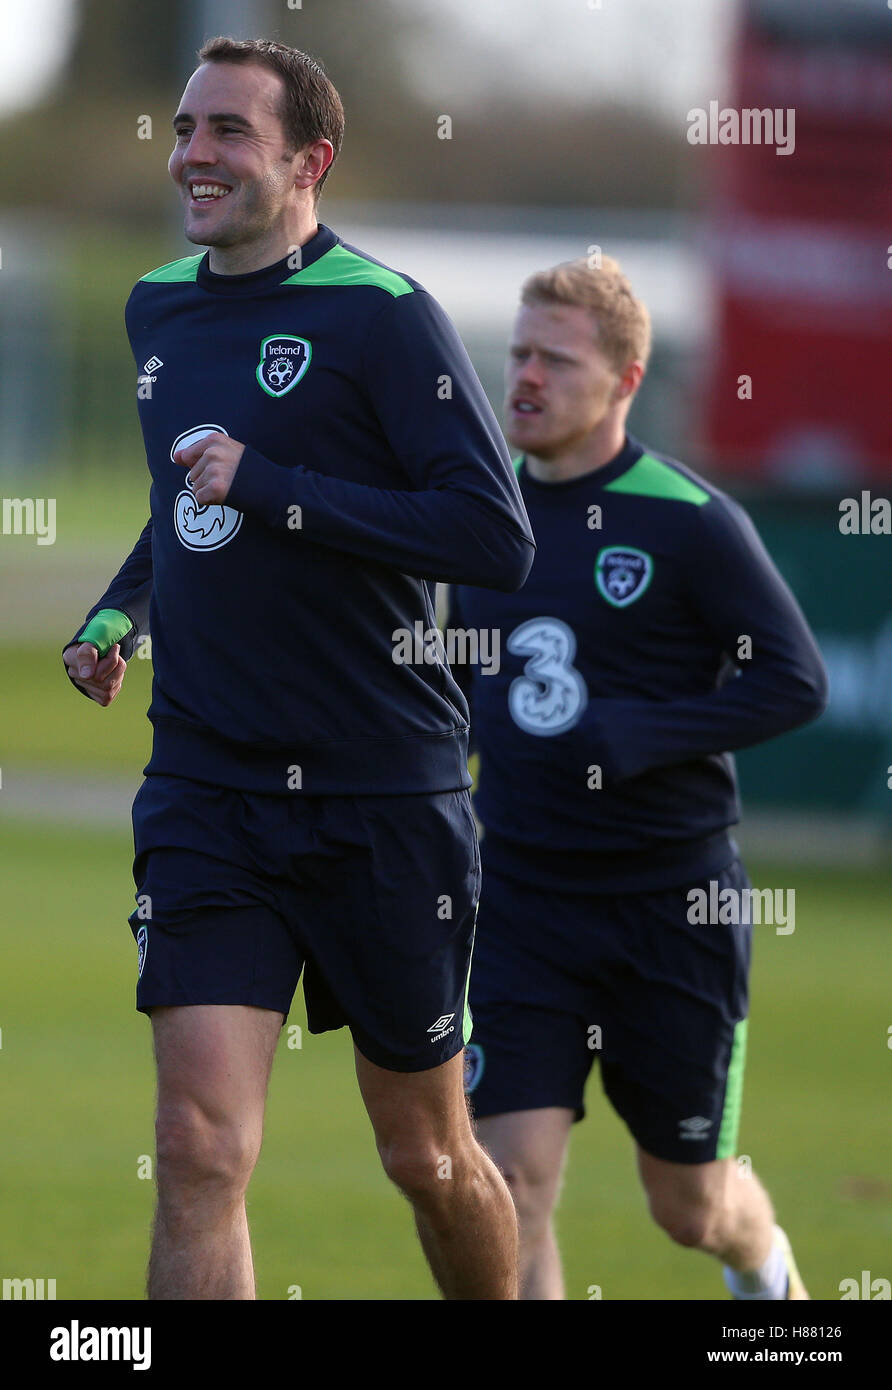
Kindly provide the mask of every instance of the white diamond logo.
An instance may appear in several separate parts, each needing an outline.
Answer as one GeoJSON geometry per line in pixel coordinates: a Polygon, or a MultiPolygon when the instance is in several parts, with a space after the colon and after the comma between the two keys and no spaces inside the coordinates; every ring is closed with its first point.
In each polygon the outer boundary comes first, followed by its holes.
{"type": "Polygon", "coordinates": [[[695,1116],[679,1121],[680,1137],[689,1140],[704,1140],[712,1126],[712,1120],[702,1116],[695,1116]]]}

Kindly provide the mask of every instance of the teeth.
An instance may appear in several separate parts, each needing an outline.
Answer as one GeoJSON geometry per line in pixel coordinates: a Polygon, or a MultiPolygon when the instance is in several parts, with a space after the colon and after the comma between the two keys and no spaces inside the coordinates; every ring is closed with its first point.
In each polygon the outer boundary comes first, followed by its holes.
{"type": "Polygon", "coordinates": [[[231,190],[221,185],[211,184],[201,185],[194,184],[191,188],[192,197],[196,199],[201,198],[221,197],[226,195],[231,190]]]}

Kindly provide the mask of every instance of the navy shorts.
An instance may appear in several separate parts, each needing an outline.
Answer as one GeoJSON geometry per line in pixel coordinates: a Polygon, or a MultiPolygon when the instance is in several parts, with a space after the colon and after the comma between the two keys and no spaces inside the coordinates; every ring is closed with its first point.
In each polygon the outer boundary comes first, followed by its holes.
{"type": "Polygon", "coordinates": [[[147,1013],[155,1006],[238,1003],[288,1013],[302,970],[309,1028],[314,1034],[348,1025],[358,1048],[374,1064],[395,1071],[424,1071],[458,1054],[470,1032],[467,989],[480,884],[480,859],[469,791],[386,796],[265,795],[218,788],[178,777],[147,776],[133,804],[137,907],[128,920],[138,948],[137,1008],[147,1013]]]}
{"type": "MultiPolygon", "coordinates": [[[[690,888],[708,888],[709,881],[653,891],[615,894],[559,894],[517,883],[486,869],[486,841],[482,842],[484,875],[470,996],[475,1035],[465,1054],[465,1086],[476,1117],[548,1107],[565,1107],[584,1117],[583,1091],[593,1062],[599,1060],[603,1091],[642,1149],[670,1162],[697,1163],[735,1154],[745,1055],[751,925],[692,925],[688,920],[690,888]]],[[[712,877],[719,889],[742,890],[750,885],[742,864],[737,860],[712,877]]]]}

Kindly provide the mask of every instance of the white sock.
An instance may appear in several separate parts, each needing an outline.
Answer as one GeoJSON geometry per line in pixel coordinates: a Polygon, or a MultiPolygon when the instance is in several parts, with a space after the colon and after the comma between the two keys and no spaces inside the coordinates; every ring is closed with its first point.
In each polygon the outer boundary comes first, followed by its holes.
{"type": "Polygon", "coordinates": [[[781,1240],[779,1228],[775,1227],[774,1239],[770,1253],[761,1267],[752,1271],[737,1271],[727,1266],[723,1270],[725,1282],[733,1298],[744,1300],[768,1300],[781,1301],[786,1298],[788,1275],[784,1247],[781,1240]]]}

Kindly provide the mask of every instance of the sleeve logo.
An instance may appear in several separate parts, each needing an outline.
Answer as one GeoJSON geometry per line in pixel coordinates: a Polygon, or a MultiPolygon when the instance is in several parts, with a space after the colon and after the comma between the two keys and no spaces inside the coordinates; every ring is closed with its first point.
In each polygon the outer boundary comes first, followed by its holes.
{"type": "Polygon", "coordinates": [[[261,344],[261,357],[256,369],[257,381],[267,394],[274,397],[284,396],[300,381],[308,369],[312,354],[310,341],[290,335],[279,334],[266,337],[261,344]]]}
{"type": "Polygon", "coordinates": [[[601,549],[597,557],[595,567],[595,578],[598,589],[607,602],[616,607],[625,607],[643,595],[650,583],[653,572],[653,562],[651,556],[645,552],[631,547],[612,546],[601,549]]]}

